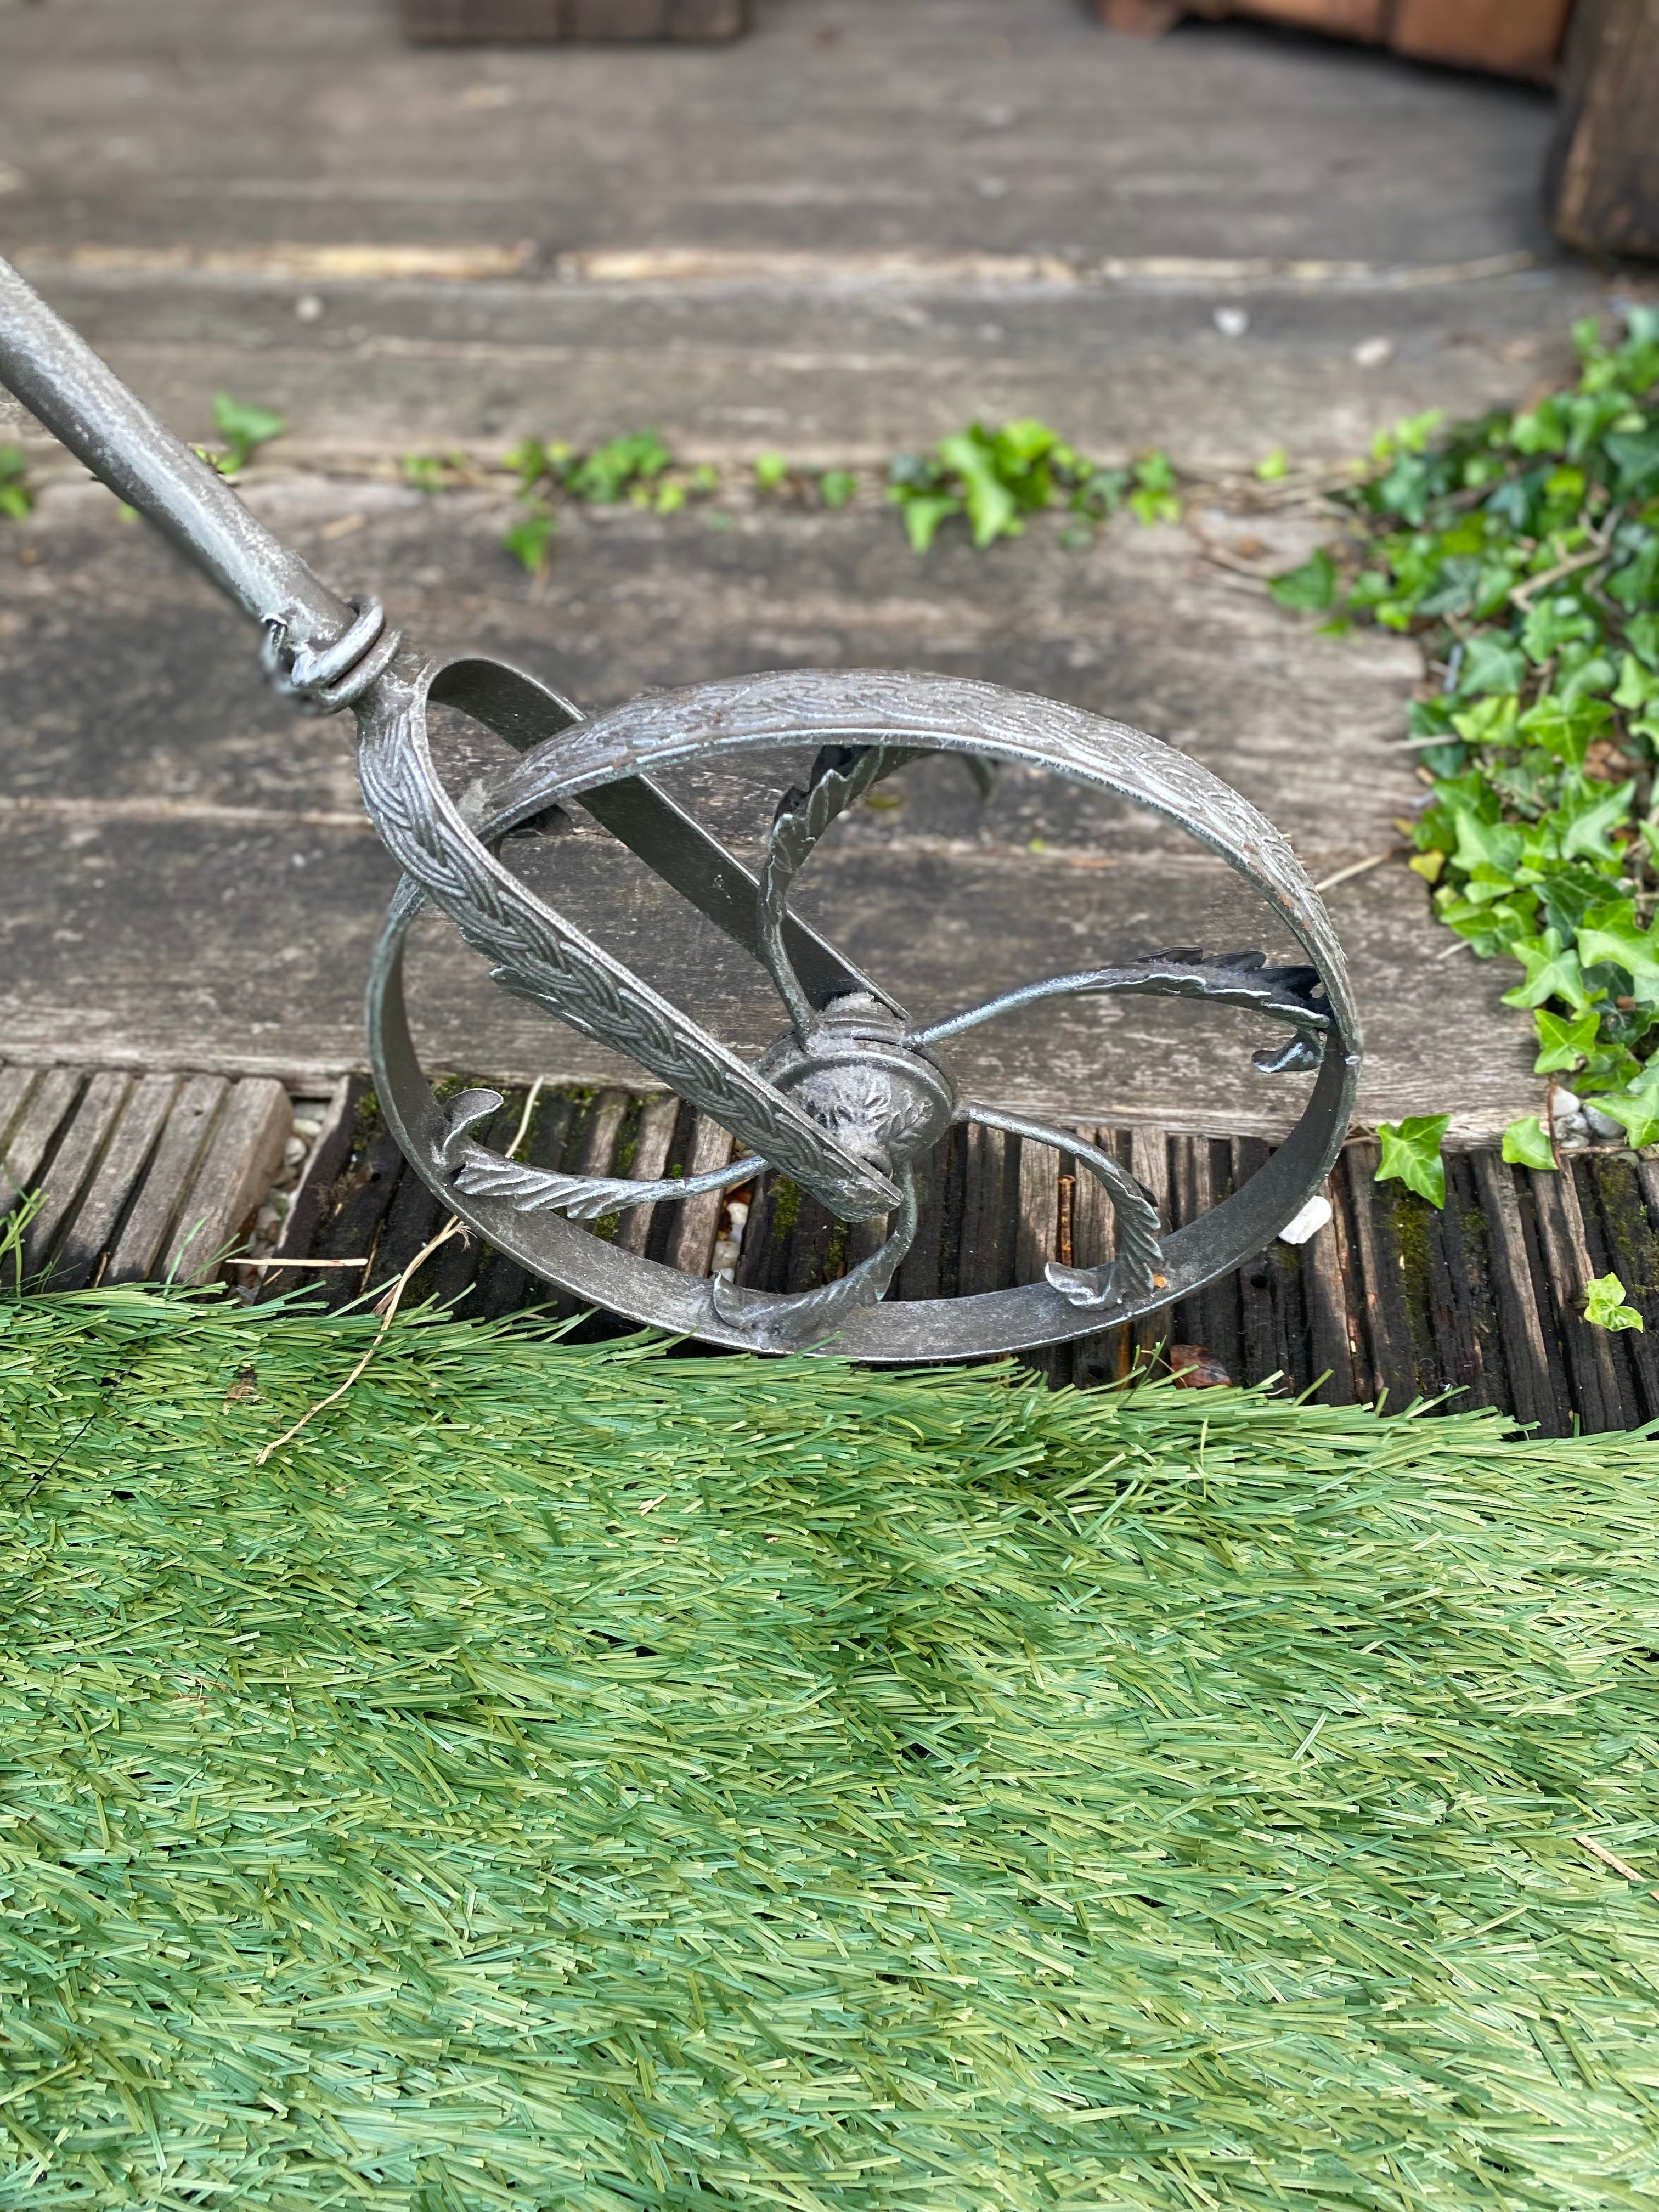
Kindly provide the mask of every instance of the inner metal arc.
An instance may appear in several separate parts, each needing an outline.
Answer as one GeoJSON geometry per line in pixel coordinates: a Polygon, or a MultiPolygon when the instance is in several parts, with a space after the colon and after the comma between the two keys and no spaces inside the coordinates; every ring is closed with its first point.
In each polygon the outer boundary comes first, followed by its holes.
{"type": "Polygon", "coordinates": [[[961,1105],[957,1120],[990,1127],[1070,1155],[1084,1165],[1107,1192],[1113,1208],[1117,1249],[1112,1261],[1093,1269],[1079,1269],[1051,1261],[1045,1269],[1045,1282],[1074,1307],[1113,1308],[1149,1299],[1165,1281],[1162,1229],[1155,1205],[1136,1179],[1112,1156],[1079,1134],[969,1100],[961,1105]]]}
{"type": "MultiPolygon", "coordinates": [[[[799,975],[788,938],[788,895],[802,868],[830,825],[869,787],[915,756],[909,750],[889,746],[823,747],[815,759],[805,787],[788,789],[780,801],[767,840],[766,857],[757,892],[756,917],[758,957],[772,978],[799,1040],[806,1042],[816,1009],[799,975]]],[[[876,994],[892,1006],[884,994],[876,994]]]]}
{"type": "MultiPolygon", "coordinates": [[[[1309,1031],[1327,1031],[1334,1025],[1330,1013],[1286,992],[1276,994],[1270,987],[1252,991],[1243,982],[1252,969],[1240,965],[1232,987],[1227,980],[1235,971],[1214,963],[1212,975],[1200,973],[1196,964],[1150,955],[1143,963],[1080,971],[1047,978],[986,1000],[942,1020],[906,1032],[906,1044],[927,1047],[1007,1013],[1052,998],[1068,995],[1146,995],[1200,999],[1227,1005],[1309,1031]]],[[[1265,976],[1274,974],[1258,963],[1265,976]]]]}

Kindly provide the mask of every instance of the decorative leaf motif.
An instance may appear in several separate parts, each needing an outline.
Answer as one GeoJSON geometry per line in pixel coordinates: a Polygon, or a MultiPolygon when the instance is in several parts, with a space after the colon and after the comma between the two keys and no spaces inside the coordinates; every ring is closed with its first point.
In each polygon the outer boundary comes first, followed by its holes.
{"type": "Polygon", "coordinates": [[[876,746],[826,746],[815,759],[806,788],[793,787],[781,799],[769,836],[757,900],[761,956],[787,1007],[798,1035],[803,1036],[811,1026],[814,1011],[789,958],[783,934],[789,891],[804,863],[832,822],[876,782],[916,756],[913,748],[876,746]]]}

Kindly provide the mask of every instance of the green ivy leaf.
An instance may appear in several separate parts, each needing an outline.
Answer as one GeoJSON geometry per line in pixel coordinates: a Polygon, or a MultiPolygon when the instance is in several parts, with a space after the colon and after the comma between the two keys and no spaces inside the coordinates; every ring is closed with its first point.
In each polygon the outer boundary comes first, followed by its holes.
{"type": "Polygon", "coordinates": [[[1632,1148],[1638,1151],[1659,1140],[1659,1092],[1651,1085],[1642,1085],[1638,1078],[1638,1085],[1627,1091],[1596,1095],[1595,1107],[1624,1126],[1632,1148]]]}
{"type": "Polygon", "coordinates": [[[764,491],[775,491],[784,483],[790,473],[790,465],[786,456],[778,453],[768,453],[757,457],[754,465],[754,471],[758,487],[764,491]]]}
{"type": "Polygon", "coordinates": [[[1457,689],[1459,696],[1473,698],[1482,695],[1502,695],[1509,696],[1518,693],[1526,675],[1526,659],[1519,648],[1501,637],[1478,634],[1467,640],[1458,672],[1457,689]]]}
{"type": "MultiPolygon", "coordinates": [[[[1593,1003],[1583,980],[1579,950],[1565,945],[1560,932],[1553,927],[1529,939],[1514,940],[1507,949],[1526,970],[1524,981],[1504,994],[1503,1003],[1519,1007],[1535,1008],[1553,996],[1564,1000],[1580,1015],[1593,1003]]],[[[1580,946],[1585,942],[1581,933],[1580,946]]]]}
{"type": "Polygon", "coordinates": [[[283,434],[288,427],[286,418],[272,410],[237,401],[228,392],[216,392],[213,403],[215,426],[228,445],[227,463],[232,473],[243,469],[258,447],[283,434]]]}
{"type": "Polygon", "coordinates": [[[1613,710],[1606,702],[1587,698],[1569,703],[1547,696],[1519,718],[1518,729],[1572,767],[1582,767],[1591,742],[1611,725],[1613,710]]]}
{"type": "Polygon", "coordinates": [[[1621,859],[1620,848],[1610,842],[1610,831],[1628,825],[1636,783],[1633,779],[1616,787],[1588,785],[1583,791],[1569,795],[1550,821],[1561,825],[1558,833],[1560,855],[1564,860],[1580,857],[1615,864],[1621,859]]]}
{"type": "Polygon", "coordinates": [[[1580,927],[1577,940],[1579,957],[1588,966],[1607,961],[1624,969],[1632,978],[1634,995],[1644,1004],[1659,1005],[1659,945],[1651,928],[1644,933],[1636,925],[1630,901],[1622,901],[1610,911],[1596,910],[1597,921],[1580,927]]]}
{"type": "Polygon", "coordinates": [[[1635,435],[1610,431],[1603,441],[1607,452],[1620,472],[1615,491],[1621,499],[1641,499],[1659,487],[1659,426],[1635,435]]]}
{"type": "Polygon", "coordinates": [[[1547,1134],[1539,1116],[1519,1117],[1506,1127],[1503,1136],[1502,1158],[1505,1162],[1541,1170],[1555,1170],[1557,1164],[1547,1134]]]}
{"type": "Polygon", "coordinates": [[[1534,1018],[1541,1048],[1534,1062],[1534,1072],[1543,1073],[1572,1071],[1595,1050],[1599,1038],[1600,1016],[1595,1008],[1569,1021],[1540,1007],[1534,1011],[1534,1018]]]}
{"type": "Polygon", "coordinates": [[[903,501],[903,517],[911,548],[918,555],[927,554],[942,522],[963,512],[962,501],[949,495],[911,496],[903,501]]]}
{"type": "Polygon", "coordinates": [[[1626,1303],[1626,1287],[1616,1273],[1609,1273],[1588,1283],[1584,1295],[1584,1317],[1587,1322],[1612,1331],[1644,1330],[1644,1324],[1640,1313],[1626,1303]]]}
{"type": "Polygon", "coordinates": [[[963,502],[969,520],[975,546],[982,550],[1001,536],[1019,534],[1019,502],[997,471],[995,454],[976,428],[941,440],[938,450],[941,459],[960,481],[963,489],[963,502]]]}
{"type": "Polygon", "coordinates": [[[527,510],[505,532],[502,543],[531,575],[540,575],[546,568],[551,543],[557,529],[556,518],[549,508],[538,505],[527,510]]]}
{"type": "Polygon", "coordinates": [[[1450,1115],[1408,1116],[1397,1124],[1378,1124],[1381,1158],[1375,1181],[1400,1180],[1437,1208],[1443,1208],[1445,1195],[1444,1167],[1440,1147],[1450,1121],[1450,1115]]]}
{"type": "Polygon", "coordinates": [[[1280,605],[1292,610],[1309,612],[1327,611],[1334,605],[1337,593],[1338,573],[1335,562],[1323,548],[1319,548],[1303,565],[1269,582],[1269,593],[1280,605]]]}
{"type": "Polygon", "coordinates": [[[1565,645],[1576,641],[1592,641],[1598,635],[1598,628],[1576,597],[1563,595],[1536,601],[1528,611],[1522,632],[1522,647],[1528,659],[1539,665],[1558,654],[1565,645]]]}

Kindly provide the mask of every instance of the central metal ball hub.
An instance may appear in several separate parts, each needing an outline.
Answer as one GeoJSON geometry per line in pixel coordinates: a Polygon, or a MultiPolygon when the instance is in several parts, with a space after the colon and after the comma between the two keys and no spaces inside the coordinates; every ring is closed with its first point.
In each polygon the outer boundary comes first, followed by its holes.
{"type": "Polygon", "coordinates": [[[848,1152],[889,1174],[932,1146],[951,1124],[957,1106],[955,1088],[946,1070],[925,1050],[905,1041],[902,1020],[891,1007],[867,994],[849,994],[822,1009],[804,1042],[791,1030],[777,1040],[757,1063],[757,1072],[789,1096],[848,1152]]]}

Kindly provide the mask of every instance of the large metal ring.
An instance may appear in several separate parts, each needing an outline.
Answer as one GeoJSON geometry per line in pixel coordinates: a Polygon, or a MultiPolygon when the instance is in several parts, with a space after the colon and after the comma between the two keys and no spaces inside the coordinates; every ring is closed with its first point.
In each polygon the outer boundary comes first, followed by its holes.
{"type": "MultiPolygon", "coordinates": [[[[371,1057],[384,1114],[411,1164],[443,1204],[532,1273],[611,1312],[732,1348],[806,1349],[872,1362],[908,1364],[1034,1349],[1138,1317],[1191,1294],[1261,1251],[1321,1186],[1348,1130],[1362,1044],[1342,955],[1321,901],[1282,836],[1249,802],[1194,761],[1144,733],[1070,707],[979,683],[887,672],[775,673],[647,696],[591,722],[534,679],[494,662],[468,658],[386,678],[360,708],[364,794],[380,831],[407,871],[377,945],[368,998],[371,1057]],[[1299,1121],[1256,1176],[1211,1212],[1161,1238],[1156,1267],[1091,1291],[1080,1274],[959,1299],[855,1304],[844,1295],[807,1334],[769,1333],[767,1313],[793,1302],[749,1297],[616,1247],[550,1207],[565,1199],[492,1192],[489,1157],[467,1142],[465,1115],[440,1104],[421,1069],[410,1030],[401,973],[407,931],[428,898],[446,910],[502,981],[609,1044],[645,1039],[635,1055],[684,1094],[731,1097],[730,1121],[770,1133],[750,1143],[851,1220],[911,1202],[903,1160],[812,1118],[813,1099],[787,1036],[752,1069],[728,1054],[523,887],[497,854],[502,838],[561,802],[578,799],[758,957],[799,971],[804,994],[843,1026],[882,1045],[883,994],[788,915],[769,945],[760,884],[650,782],[650,772],[765,749],[823,745],[813,787],[853,775],[874,748],[894,758],[938,750],[1045,768],[1156,811],[1216,852],[1250,885],[1306,955],[1309,969],[1262,971],[1301,978],[1287,1012],[1177,973],[1145,985],[1068,977],[1000,1003],[1072,988],[1145,988],[1255,1003],[1297,1025],[1297,1042],[1268,1065],[1319,1066],[1299,1121]],[[425,745],[428,702],[460,708],[522,752],[465,820],[442,797],[425,745]]],[[[1066,1132],[975,1107],[956,1117],[980,1119],[1073,1151],[1105,1182],[1112,1167],[1066,1132]]],[[[778,817],[795,828],[805,819],[805,794],[790,793],[778,817]]],[[[929,1051],[927,1031],[909,1030],[889,1054],[929,1051]]],[[[935,1112],[931,1076],[918,1090],[923,1119],[935,1112]]]]}

